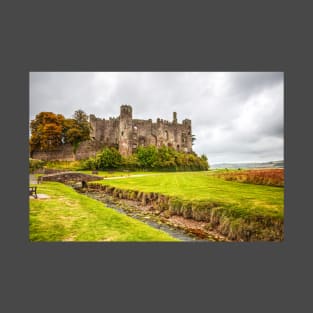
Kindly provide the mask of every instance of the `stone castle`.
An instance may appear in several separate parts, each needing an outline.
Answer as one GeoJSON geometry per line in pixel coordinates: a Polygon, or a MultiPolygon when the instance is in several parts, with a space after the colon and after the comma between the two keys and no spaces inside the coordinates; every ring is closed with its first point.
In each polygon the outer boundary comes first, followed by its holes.
{"type": "Polygon", "coordinates": [[[173,121],[168,121],[157,118],[156,123],[151,120],[133,119],[132,112],[132,107],[128,105],[122,105],[120,108],[120,116],[107,119],[98,118],[92,114],[88,117],[92,128],[91,135],[91,140],[80,143],[78,148],[74,154],[73,148],[69,143],[56,148],[51,151],[34,151],[31,157],[35,159],[39,159],[48,161],[59,160],[68,161],[85,159],[95,155],[105,147],[116,147],[123,156],[129,156],[140,146],[144,146],[153,145],[160,148],[163,145],[174,148],[176,150],[186,152],[192,152],[192,139],[191,120],[185,119],[179,124],[177,120],[177,113],[173,111],[173,121]]]}
{"type": "Polygon", "coordinates": [[[146,120],[138,119],[133,119],[132,112],[132,107],[129,105],[122,105],[120,108],[120,117],[105,119],[96,118],[95,115],[90,115],[90,122],[92,129],[91,138],[107,146],[113,146],[119,149],[119,152],[124,156],[130,155],[140,146],[144,146],[153,145],[159,147],[163,145],[185,152],[192,152],[192,141],[191,120],[185,118],[180,125],[177,120],[177,113],[173,111],[173,119],[171,122],[158,118],[155,123],[150,119],[146,120]]]}

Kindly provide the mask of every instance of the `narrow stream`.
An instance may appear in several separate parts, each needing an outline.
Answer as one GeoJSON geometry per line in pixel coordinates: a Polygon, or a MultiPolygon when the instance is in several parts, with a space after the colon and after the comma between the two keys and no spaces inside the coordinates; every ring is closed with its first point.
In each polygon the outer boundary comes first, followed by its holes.
{"type": "MultiPolygon", "coordinates": [[[[82,193],[87,196],[103,203],[109,208],[116,210],[118,212],[126,215],[142,222],[154,228],[165,232],[171,236],[182,241],[194,242],[197,241],[209,241],[204,239],[199,238],[194,235],[186,233],[184,230],[172,227],[153,218],[153,216],[147,214],[143,214],[140,209],[136,210],[137,209],[131,210],[126,210],[109,200],[107,196],[102,193],[92,191],[94,192],[86,192],[82,193]]],[[[74,187],[77,192],[81,193],[80,190],[74,187]]]]}

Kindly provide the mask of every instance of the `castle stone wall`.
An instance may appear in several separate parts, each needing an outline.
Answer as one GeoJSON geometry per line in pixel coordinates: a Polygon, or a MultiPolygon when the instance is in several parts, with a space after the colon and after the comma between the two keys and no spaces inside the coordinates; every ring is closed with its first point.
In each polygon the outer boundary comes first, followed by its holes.
{"type": "Polygon", "coordinates": [[[104,147],[104,144],[94,141],[85,141],[80,144],[75,154],[73,151],[73,147],[69,144],[66,144],[52,151],[36,151],[32,153],[32,158],[47,161],[54,161],[58,160],[67,161],[72,161],[86,159],[93,156],[104,147]]]}
{"type": "Polygon", "coordinates": [[[90,115],[89,120],[92,128],[91,135],[92,140],[81,143],[74,155],[72,146],[65,145],[53,151],[46,152],[38,151],[34,152],[32,157],[36,159],[49,160],[78,160],[87,158],[93,156],[105,146],[117,148],[123,156],[131,155],[140,146],[154,145],[158,147],[165,145],[184,152],[192,152],[192,137],[191,120],[185,119],[179,124],[177,118],[177,113],[173,111],[173,120],[169,121],[158,118],[154,123],[151,118],[147,120],[139,119],[133,119],[132,107],[128,105],[122,105],[120,108],[120,116],[107,119],[97,118],[94,114],[90,115]]]}
{"type": "Polygon", "coordinates": [[[158,147],[164,145],[172,147],[177,150],[187,152],[192,152],[192,144],[191,121],[187,119],[183,120],[182,123],[178,123],[177,118],[177,113],[173,111],[173,121],[169,121],[157,118],[156,122],[153,122],[152,119],[145,120],[139,119],[133,119],[132,107],[128,105],[122,105],[119,117],[107,120],[97,118],[93,115],[90,116],[91,124],[93,128],[93,135],[95,139],[105,144],[118,147],[121,154],[125,156],[132,154],[139,146],[143,146],[154,145],[158,147]]]}

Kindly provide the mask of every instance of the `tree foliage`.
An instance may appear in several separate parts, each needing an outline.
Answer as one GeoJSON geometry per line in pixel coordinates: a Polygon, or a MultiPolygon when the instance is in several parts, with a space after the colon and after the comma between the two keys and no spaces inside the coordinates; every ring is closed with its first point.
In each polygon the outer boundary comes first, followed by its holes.
{"type": "Polygon", "coordinates": [[[77,110],[74,114],[72,119],[66,119],[64,122],[64,143],[69,143],[74,146],[74,150],[76,150],[80,142],[91,139],[90,138],[90,132],[91,128],[88,119],[87,115],[81,110],[77,110]]]}
{"type": "Polygon", "coordinates": [[[192,142],[192,144],[193,146],[196,140],[196,138],[194,134],[192,134],[192,140],[191,138],[192,142]]]}
{"type": "Polygon", "coordinates": [[[158,157],[158,152],[156,147],[151,145],[152,146],[144,147],[140,147],[137,149],[137,153],[136,153],[139,165],[144,168],[151,168],[155,167],[158,157]]]}
{"type": "Polygon", "coordinates": [[[138,169],[161,170],[171,171],[208,170],[209,166],[206,156],[199,157],[194,153],[186,153],[174,150],[173,148],[163,146],[159,148],[151,145],[146,147],[139,147],[136,152],[130,156],[123,158],[117,150],[113,148],[106,148],[94,158],[90,158],[84,161],[82,166],[83,168],[92,170],[97,169],[101,170],[117,168],[122,169],[129,169],[133,170],[138,169]]]}
{"type": "Polygon", "coordinates": [[[42,112],[36,115],[35,119],[31,121],[30,127],[31,129],[30,148],[31,152],[35,150],[42,150],[47,151],[52,150],[66,143],[70,143],[74,148],[75,151],[80,142],[90,139],[90,130],[91,130],[87,115],[81,110],[76,110],[72,118],[66,119],[63,115],[50,112],[42,112]]]}
{"type": "Polygon", "coordinates": [[[118,150],[114,148],[106,148],[102,150],[102,152],[97,155],[95,160],[96,164],[95,168],[101,170],[110,169],[115,169],[121,166],[122,162],[122,157],[118,150]]]}
{"type": "Polygon", "coordinates": [[[31,122],[30,126],[31,130],[30,147],[32,151],[36,149],[45,150],[51,150],[58,146],[62,144],[63,132],[64,116],[60,114],[55,114],[51,112],[42,112],[37,114],[35,119],[31,122]]]}

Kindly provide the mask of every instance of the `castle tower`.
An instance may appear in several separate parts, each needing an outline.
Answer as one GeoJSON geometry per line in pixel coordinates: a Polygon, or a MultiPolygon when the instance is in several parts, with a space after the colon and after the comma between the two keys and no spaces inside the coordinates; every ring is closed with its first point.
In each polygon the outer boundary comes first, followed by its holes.
{"type": "Polygon", "coordinates": [[[121,105],[120,109],[119,126],[119,151],[123,156],[127,156],[132,154],[132,132],[133,134],[132,125],[132,107],[129,105],[121,105]]]}
{"type": "Polygon", "coordinates": [[[176,125],[177,121],[177,113],[175,112],[173,112],[173,123],[175,123],[176,125]]]}
{"type": "Polygon", "coordinates": [[[91,127],[91,131],[90,136],[91,138],[96,139],[96,133],[97,125],[96,116],[94,114],[90,114],[89,117],[89,122],[91,127]]]}
{"type": "Polygon", "coordinates": [[[184,119],[182,122],[183,127],[185,136],[184,148],[184,152],[192,152],[192,133],[191,120],[189,119],[184,119]]]}

